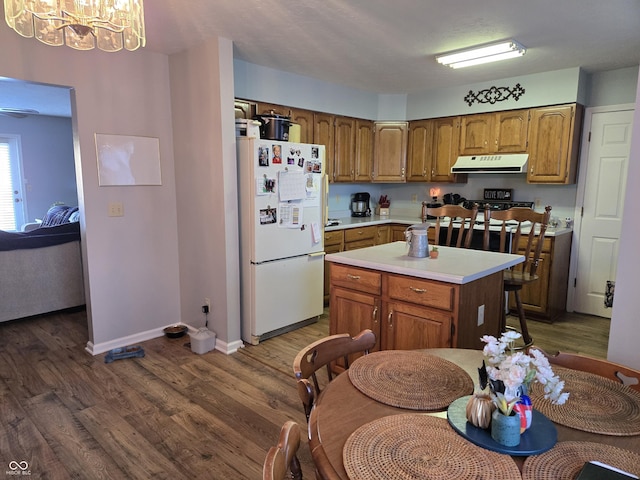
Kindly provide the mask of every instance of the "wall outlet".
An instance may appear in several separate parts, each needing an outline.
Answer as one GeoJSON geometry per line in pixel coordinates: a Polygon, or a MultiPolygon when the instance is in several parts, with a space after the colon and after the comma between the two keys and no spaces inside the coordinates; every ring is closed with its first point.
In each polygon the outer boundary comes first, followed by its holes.
{"type": "Polygon", "coordinates": [[[479,305],[478,309],[477,326],[480,326],[484,324],[484,316],[485,306],[484,304],[480,306],[479,305]]]}
{"type": "Polygon", "coordinates": [[[120,217],[124,216],[124,210],[123,203],[121,202],[110,202],[108,206],[108,216],[111,217],[120,217]]]}
{"type": "Polygon", "coordinates": [[[417,194],[413,194],[411,197],[411,202],[413,203],[417,203],[417,194]]]}
{"type": "Polygon", "coordinates": [[[339,203],[340,201],[340,195],[336,195],[336,203],[339,203]]]}

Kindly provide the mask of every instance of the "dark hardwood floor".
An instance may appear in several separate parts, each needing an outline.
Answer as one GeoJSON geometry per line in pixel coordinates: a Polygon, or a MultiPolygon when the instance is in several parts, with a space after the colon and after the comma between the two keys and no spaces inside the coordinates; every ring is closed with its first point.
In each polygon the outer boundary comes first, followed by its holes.
{"type": "MultiPolygon", "coordinates": [[[[306,422],[292,376],[292,360],[302,347],[328,334],[328,320],[325,314],[317,323],[243,349],[230,356],[216,351],[201,355],[193,354],[186,345],[188,337],[177,339],[158,338],[142,344],[146,354],[144,358],[119,360],[105,365],[103,354],[93,357],[84,350],[87,339],[87,319],[84,311],[48,315],[0,324],[0,470],[7,469],[10,462],[27,462],[31,478],[54,479],[146,479],[150,478],[185,479],[261,479],[262,462],[269,447],[276,443],[281,425],[289,418],[298,422],[304,433],[300,456],[305,478],[314,478],[313,467],[306,439],[306,422]]],[[[601,318],[570,314],[552,325],[530,321],[530,330],[538,346],[549,351],[563,349],[602,357],[606,356],[609,321],[601,318]]]]}

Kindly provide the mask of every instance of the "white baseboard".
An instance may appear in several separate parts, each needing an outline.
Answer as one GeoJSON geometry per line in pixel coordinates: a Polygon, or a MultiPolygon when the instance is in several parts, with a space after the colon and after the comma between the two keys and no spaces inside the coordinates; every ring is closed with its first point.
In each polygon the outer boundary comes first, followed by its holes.
{"type": "MultiPolygon", "coordinates": [[[[115,348],[119,348],[136,344],[156,338],[164,336],[164,327],[160,328],[154,329],[128,336],[97,344],[90,341],[86,345],[85,350],[92,355],[96,355],[107,352],[115,348]]],[[[236,352],[239,348],[243,348],[244,344],[241,339],[227,343],[217,338],[215,344],[215,349],[225,354],[231,354],[236,352]]],[[[195,333],[198,329],[188,325],[189,332],[195,333]]]]}

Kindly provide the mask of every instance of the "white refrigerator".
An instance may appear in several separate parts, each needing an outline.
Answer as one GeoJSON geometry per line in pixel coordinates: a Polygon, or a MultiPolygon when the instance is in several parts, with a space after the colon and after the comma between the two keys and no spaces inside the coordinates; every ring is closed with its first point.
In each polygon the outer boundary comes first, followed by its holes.
{"type": "Polygon", "coordinates": [[[242,339],[252,344],[317,320],[323,311],[325,198],[327,188],[324,162],[325,146],[284,142],[246,137],[237,137],[238,186],[239,198],[242,339]]]}

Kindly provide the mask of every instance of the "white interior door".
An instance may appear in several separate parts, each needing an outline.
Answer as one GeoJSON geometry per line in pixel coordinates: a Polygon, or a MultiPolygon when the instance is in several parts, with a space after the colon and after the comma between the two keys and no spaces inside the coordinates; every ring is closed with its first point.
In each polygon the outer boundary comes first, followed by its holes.
{"type": "Polygon", "coordinates": [[[611,318],[611,309],[604,306],[604,297],[607,280],[615,280],[624,201],[632,131],[632,123],[634,112],[629,110],[594,112],[590,114],[590,141],[587,148],[589,153],[581,158],[586,164],[586,176],[584,168],[581,172],[584,179],[582,216],[580,222],[574,298],[574,310],[578,312],[611,318]]]}

